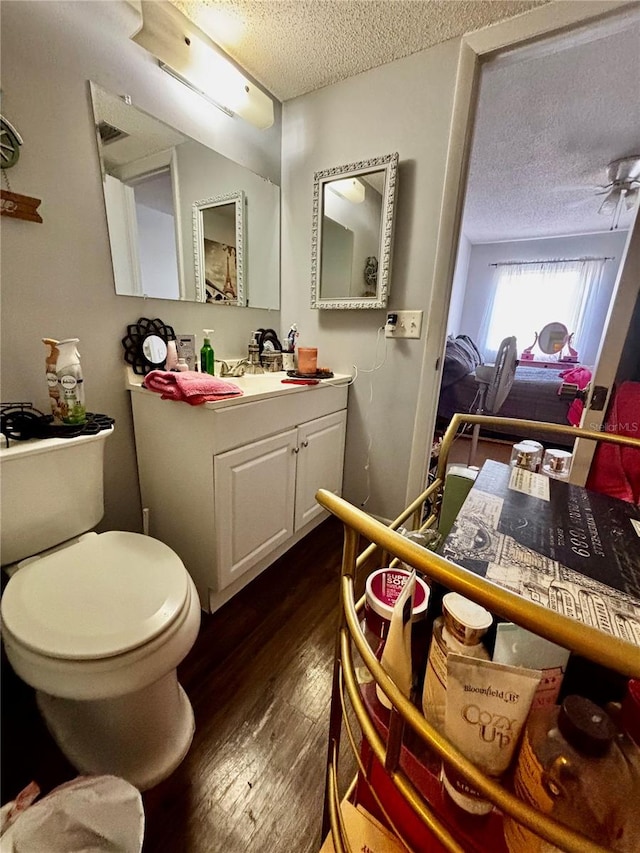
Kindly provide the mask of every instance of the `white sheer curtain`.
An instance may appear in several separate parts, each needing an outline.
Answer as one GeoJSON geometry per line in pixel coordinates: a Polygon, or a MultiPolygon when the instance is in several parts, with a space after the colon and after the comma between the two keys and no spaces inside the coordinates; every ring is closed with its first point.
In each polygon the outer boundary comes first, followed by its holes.
{"type": "Polygon", "coordinates": [[[479,347],[488,363],[494,359],[501,341],[507,336],[516,335],[519,352],[533,343],[536,332],[549,322],[561,322],[574,334],[573,345],[578,349],[600,331],[596,327],[602,319],[594,315],[593,309],[600,295],[604,259],[589,260],[548,261],[537,263],[510,263],[496,266],[493,286],[486,308],[479,336],[479,347]]]}

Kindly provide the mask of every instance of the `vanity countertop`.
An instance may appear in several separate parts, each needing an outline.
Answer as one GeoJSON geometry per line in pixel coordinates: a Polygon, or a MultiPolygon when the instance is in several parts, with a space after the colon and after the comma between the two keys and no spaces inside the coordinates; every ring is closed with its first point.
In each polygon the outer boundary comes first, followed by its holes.
{"type": "MultiPolygon", "coordinates": [[[[347,374],[335,374],[331,379],[323,379],[316,385],[282,383],[284,379],[288,378],[285,371],[250,375],[238,377],[223,377],[223,379],[238,386],[243,391],[243,395],[227,398],[212,402],[208,402],[192,408],[218,409],[250,402],[281,396],[321,390],[329,386],[343,386],[349,383],[352,377],[347,374]]],[[[127,388],[133,393],[158,396],[157,392],[148,390],[142,386],[143,377],[133,373],[130,367],[126,367],[126,380],[127,388]]],[[[176,402],[170,400],[164,402],[171,403],[176,402]]]]}

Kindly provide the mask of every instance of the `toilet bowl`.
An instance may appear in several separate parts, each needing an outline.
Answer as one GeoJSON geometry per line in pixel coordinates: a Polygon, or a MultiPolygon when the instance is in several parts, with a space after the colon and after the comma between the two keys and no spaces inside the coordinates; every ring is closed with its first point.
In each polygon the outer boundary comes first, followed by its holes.
{"type": "Polygon", "coordinates": [[[18,676],[36,689],[38,706],[56,742],[80,772],[119,775],[142,790],[152,786],[171,773],[187,753],[194,731],[194,716],[189,702],[177,680],[176,669],[195,641],[200,623],[200,608],[194,584],[176,554],[162,542],[139,534],[112,531],[100,534],[90,533],[65,548],[23,563],[7,584],[0,606],[2,614],[2,632],[7,656],[18,676]]]}
{"type": "Polygon", "coordinates": [[[102,479],[104,444],[112,429],[103,434],[23,443],[0,450],[2,501],[2,553],[16,560],[0,602],[3,641],[9,662],[19,676],[36,690],[37,704],[49,730],[68,760],[82,773],[117,775],[144,791],[172,773],[188,751],[194,732],[194,716],[189,700],[178,682],[176,669],[196,640],[200,622],[200,607],[196,589],[180,558],[165,543],[141,534],[117,531],[84,533],[103,516],[102,479]]]}

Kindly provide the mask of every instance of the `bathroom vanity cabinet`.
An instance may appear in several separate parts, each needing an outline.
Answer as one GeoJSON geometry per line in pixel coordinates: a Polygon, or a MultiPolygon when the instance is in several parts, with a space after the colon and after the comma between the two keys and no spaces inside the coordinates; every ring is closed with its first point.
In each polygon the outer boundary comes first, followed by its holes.
{"type": "Polygon", "coordinates": [[[214,612],[327,516],[314,497],[319,487],[341,495],[346,426],[347,376],[337,376],[314,387],[282,384],[283,372],[231,379],[244,390],[244,396],[193,407],[183,402],[163,401],[159,394],[141,388],[139,376],[129,380],[131,394],[142,505],[148,514],[149,533],[169,545],[179,555],[196,583],[203,609],[214,612]]]}

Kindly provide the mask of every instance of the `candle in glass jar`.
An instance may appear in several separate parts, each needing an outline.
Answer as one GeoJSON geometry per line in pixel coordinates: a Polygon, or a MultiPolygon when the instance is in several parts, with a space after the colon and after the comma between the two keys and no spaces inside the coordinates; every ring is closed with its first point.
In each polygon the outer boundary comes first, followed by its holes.
{"type": "Polygon", "coordinates": [[[302,374],[315,374],[317,371],[317,348],[299,347],[298,350],[298,372],[302,374]]]}

